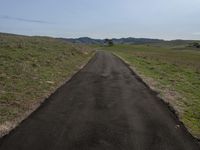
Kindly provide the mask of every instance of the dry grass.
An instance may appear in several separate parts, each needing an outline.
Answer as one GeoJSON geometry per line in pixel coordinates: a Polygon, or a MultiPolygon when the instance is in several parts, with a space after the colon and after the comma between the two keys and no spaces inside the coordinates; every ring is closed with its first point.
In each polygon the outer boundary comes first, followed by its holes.
{"type": "Polygon", "coordinates": [[[85,46],[79,45],[75,45],[61,41],[53,38],[45,37],[31,37],[11,35],[4,34],[0,34],[0,133],[15,126],[17,122],[21,120],[36,108],[41,102],[62,83],[77,70],[79,70],[81,65],[88,61],[92,54],[92,50],[85,46]]]}
{"type": "Polygon", "coordinates": [[[177,111],[181,119],[188,128],[196,137],[200,137],[200,60],[200,51],[196,49],[191,49],[185,48],[177,50],[164,47],[156,47],[149,45],[116,45],[112,47],[103,48],[111,51],[120,56],[131,64],[149,85],[155,89],[160,92],[161,97],[162,97],[172,105],[177,111]]]}

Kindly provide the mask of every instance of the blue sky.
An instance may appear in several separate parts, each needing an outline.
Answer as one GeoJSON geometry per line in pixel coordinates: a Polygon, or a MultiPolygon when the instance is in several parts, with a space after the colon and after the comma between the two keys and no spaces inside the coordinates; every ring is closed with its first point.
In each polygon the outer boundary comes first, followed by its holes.
{"type": "Polygon", "coordinates": [[[86,36],[95,38],[128,37],[144,37],[151,38],[174,39],[200,39],[200,0],[0,0],[0,32],[5,32],[29,35],[44,35],[58,37],[81,37],[86,36]]]}

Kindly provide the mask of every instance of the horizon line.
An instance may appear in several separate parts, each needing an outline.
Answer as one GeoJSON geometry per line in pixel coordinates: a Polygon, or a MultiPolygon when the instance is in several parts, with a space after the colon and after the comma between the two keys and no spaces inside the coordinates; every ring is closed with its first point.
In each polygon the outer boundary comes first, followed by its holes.
{"type": "Polygon", "coordinates": [[[22,36],[37,37],[37,36],[40,37],[58,38],[69,39],[74,39],[85,38],[89,38],[95,40],[113,39],[120,39],[125,38],[125,39],[129,38],[142,39],[152,39],[156,40],[171,41],[181,40],[186,41],[200,41],[200,39],[184,39],[180,38],[168,39],[161,38],[145,37],[133,37],[129,36],[125,37],[121,37],[115,38],[117,37],[107,38],[108,37],[104,38],[96,38],[88,36],[84,36],[72,37],[56,36],[52,35],[43,35],[39,34],[41,35],[37,34],[22,34],[18,33],[4,32],[0,31],[1,34],[8,34],[22,36]]]}

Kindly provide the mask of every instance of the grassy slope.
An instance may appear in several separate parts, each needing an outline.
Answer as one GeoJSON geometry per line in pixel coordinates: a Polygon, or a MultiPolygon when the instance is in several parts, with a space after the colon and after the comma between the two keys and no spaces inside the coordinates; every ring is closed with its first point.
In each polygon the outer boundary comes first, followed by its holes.
{"type": "Polygon", "coordinates": [[[200,51],[196,50],[188,50],[185,48],[182,50],[177,50],[159,46],[160,47],[149,45],[116,45],[112,47],[107,47],[106,49],[115,53],[123,58],[133,65],[139,73],[141,75],[148,78],[149,83],[156,87],[156,89],[160,91],[162,97],[166,97],[179,113],[180,118],[194,135],[200,138],[200,51]]]}
{"type": "Polygon", "coordinates": [[[30,37],[11,35],[4,34],[0,34],[0,125],[4,124],[5,122],[14,120],[22,115],[28,110],[32,108],[35,104],[39,103],[52,91],[63,82],[81,65],[86,62],[90,57],[92,53],[87,47],[81,46],[77,46],[57,40],[52,38],[44,37],[30,37]]]}

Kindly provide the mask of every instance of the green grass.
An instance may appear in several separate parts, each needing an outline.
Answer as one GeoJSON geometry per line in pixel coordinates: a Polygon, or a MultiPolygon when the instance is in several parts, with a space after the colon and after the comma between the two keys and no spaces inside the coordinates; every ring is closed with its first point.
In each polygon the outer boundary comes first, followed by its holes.
{"type": "Polygon", "coordinates": [[[57,87],[67,79],[78,67],[84,63],[86,63],[91,56],[93,52],[88,47],[79,45],[75,45],[68,43],[63,42],[53,38],[43,37],[32,37],[20,36],[4,34],[0,34],[0,124],[4,124],[5,122],[10,121],[19,117],[32,108],[36,104],[43,100],[47,96],[57,87]]]}
{"type": "Polygon", "coordinates": [[[182,50],[178,50],[170,48],[160,45],[159,47],[151,45],[116,45],[112,47],[107,47],[101,48],[115,53],[127,61],[133,66],[135,67],[139,74],[145,77],[152,79],[156,82],[156,88],[160,91],[162,95],[168,96],[165,91],[176,93],[179,96],[174,96],[173,101],[169,102],[176,108],[179,113],[180,118],[185,124],[188,128],[195,136],[200,137],[200,51],[196,50],[192,50],[184,47],[182,50]]]}

